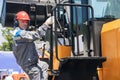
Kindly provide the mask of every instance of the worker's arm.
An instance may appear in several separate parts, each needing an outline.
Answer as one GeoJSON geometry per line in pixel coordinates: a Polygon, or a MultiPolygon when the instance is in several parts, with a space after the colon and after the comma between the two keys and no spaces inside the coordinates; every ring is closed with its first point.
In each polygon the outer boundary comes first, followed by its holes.
{"type": "Polygon", "coordinates": [[[44,24],[43,25],[39,27],[36,31],[30,31],[22,30],[20,34],[21,38],[28,39],[29,40],[33,40],[31,41],[42,38],[42,35],[43,37],[46,33],[46,30],[50,27],[44,24]]]}
{"type": "Polygon", "coordinates": [[[54,18],[52,17],[51,17],[47,19],[43,25],[39,27],[36,31],[31,31],[21,30],[20,28],[16,30],[15,30],[14,34],[14,38],[17,37],[21,37],[18,39],[26,39],[26,41],[34,41],[34,40],[42,38],[42,35],[43,37],[46,33],[46,30],[51,27],[49,25],[53,24],[53,22],[51,20],[54,18]]]}
{"type": "Polygon", "coordinates": [[[44,36],[46,32],[45,31],[47,30],[48,26],[44,24],[43,25],[39,27],[36,31],[30,31],[22,30],[19,28],[17,28],[14,30],[13,39],[18,40],[23,40],[23,39],[27,41],[34,41],[34,40],[42,38],[43,34],[44,36]]]}

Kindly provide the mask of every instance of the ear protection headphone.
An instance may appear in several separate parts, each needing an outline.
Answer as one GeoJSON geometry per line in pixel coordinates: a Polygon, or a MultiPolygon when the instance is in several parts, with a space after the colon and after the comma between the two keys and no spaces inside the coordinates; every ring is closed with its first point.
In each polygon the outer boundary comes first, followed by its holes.
{"type": "Polygon", "coordinates": [[[14,23],[14,28],[18,27],[19,25],[19,24],[16,18],[17,16],[15,14],[14,23]]]}

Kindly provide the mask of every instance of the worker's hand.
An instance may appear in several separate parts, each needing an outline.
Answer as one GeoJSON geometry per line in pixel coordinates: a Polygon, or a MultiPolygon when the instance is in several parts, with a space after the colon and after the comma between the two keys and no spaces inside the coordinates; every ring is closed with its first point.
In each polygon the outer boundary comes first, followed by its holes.
{"type": "Polygon", "coordinates": [[[48,26],[53,24],[54,22],[54,16],[49,17],[47,20],[46,20],[44,24],[48,25],[48,26]]]}

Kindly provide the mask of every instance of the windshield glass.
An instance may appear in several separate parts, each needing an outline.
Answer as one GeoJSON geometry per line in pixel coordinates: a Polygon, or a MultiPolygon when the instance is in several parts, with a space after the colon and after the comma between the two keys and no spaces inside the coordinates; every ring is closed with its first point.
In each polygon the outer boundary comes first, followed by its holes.
{"type": "Polygon", "coordinates": [[[105,17],[114,18],[120,18],[120,0],[88,0],[90,5],[92,5],[94,9],[94,14],[95,18],[101,18],[105,17]]]}

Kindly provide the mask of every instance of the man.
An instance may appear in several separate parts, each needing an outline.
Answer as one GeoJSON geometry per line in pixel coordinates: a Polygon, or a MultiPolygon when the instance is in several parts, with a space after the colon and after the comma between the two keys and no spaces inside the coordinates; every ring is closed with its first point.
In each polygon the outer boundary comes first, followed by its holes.
{"type": "Polygon", "coordinates": [[[16,16],[16,20],[18,23],[18,27],[15,28],[14,33],[13,39],[14,41],[13,49],[14,55],[18,64],[20,65],[22,69],[26,72],[30,79],[31,80],[47,80],[48,76],[47,69],[48,71],[48,67],[47,63],[40,61],[38,64],[38,58],[39,58],[36,50],[34,42],[36,39],[40,39],[41,37],[45,35],[46,32],[45,31],[49,28],[51,27],[49,25],[53,24],[53,17],[48,18],[43,24],[43,25],[39,27],[36,31],[32,32],[34,31],[27,31],[28,25],[29,20],[30,22],[30,18],[28,14],[24,11],[21,11],[17,13],[16,16]]]}

